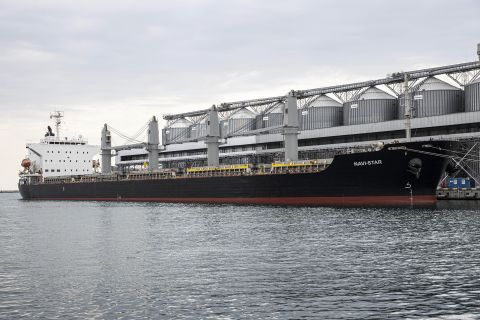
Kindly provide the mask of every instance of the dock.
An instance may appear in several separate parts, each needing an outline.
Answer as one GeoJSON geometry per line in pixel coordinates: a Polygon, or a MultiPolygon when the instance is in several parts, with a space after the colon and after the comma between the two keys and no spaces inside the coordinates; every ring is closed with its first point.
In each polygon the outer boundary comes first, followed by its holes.
{"type": "Polygon", "coordinates": [[[480,188],[439,188],[441,189],[437,189],[437,199],[440,200],[480,200],[480,188]]]}

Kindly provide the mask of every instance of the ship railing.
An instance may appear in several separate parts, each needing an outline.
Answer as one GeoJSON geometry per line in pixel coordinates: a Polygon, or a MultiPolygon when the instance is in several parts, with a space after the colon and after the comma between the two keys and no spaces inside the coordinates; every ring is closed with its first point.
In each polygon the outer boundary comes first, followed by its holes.
{"type": "Polygon", "coordinates": [[[135,173],[129,173],[126,178],[128,180],[149,180],[168,179],[175,178],[177,174],[173,171],[161,171],[159,172],[145,172],[139,173],[141,172],[135,173]]]}
{"type": "Polygon", "coordinates": [[[96,182],[113,181],[117,181],[121,178],[119,176],[115,174],[110,174],[112,175],[101,175],[83,176],[75,178],[76,177],[71,177],[70,181],[71,183],[75,183],[96,182]]]}
{"type": "Polygon", "coordinates": [[[82,176],[70,176],[50,177],[46,177],[43,179],[43,183],[46,184],[70,183],[79,183],[92,182],[111,181],[115,181],[119,180],[119,176],[117,175],[104,175],[100,176],[92,175],[86,175],[82,176]]]}
{"type": "Polygon", "coordinates": [[[297,173],[307,173],[323,171],[331,164],[333,159],[322,159],[318,160],[312,160],[289,162],[280,162],[272,163],[270,173],[274,174],[297,173]]]}
{"type": "Polygon", "coordinates": [[[51,177],[45,177],[41,183],[45,184],[74,183],[84,183],[105,182],[109,181],[132,180],[145,180],[166,179],[175,178],[177,174],[173,171],[166,172],[157,172],[135,173],[131,173],[125,176],[122,176],[118,174],[100,175],[93,175],[73,176],[51,177]]]}
{"type": "Polygon", "coordinates": [[[195,167],[187,168],[186,173],[186,177],[198,177],[221,176],[234,176],[251,174],[252,172],[250,164],[234,164],[232,165],[228,165],[215,167],[209,166],[211,167],[195,167]]]}

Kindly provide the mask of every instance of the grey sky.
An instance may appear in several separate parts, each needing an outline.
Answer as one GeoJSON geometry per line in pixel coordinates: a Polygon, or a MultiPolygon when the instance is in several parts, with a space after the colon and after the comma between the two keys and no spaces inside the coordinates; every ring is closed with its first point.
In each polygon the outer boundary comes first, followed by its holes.
{"type": "Polygon", "coordinates": [[[0,1],[0,120],[1,150],[8,150],[0,169],[0,189],[15,187],[19,164],[25,152],[25,139],[36,140],[42,136],[50,111],[57,108],[65,111],[65,133],[83,133],[93,143],[98,143],[101,126],[106,122],[123,131],[133,133],[146,122],[150,116],[205,108],[219,102],[283,94],[291,89],[303,89],[381,77],[394,71],[470,61],[476,59],[475,46],[480,40],[480,2],[472,0],[442,1],[204,1],[112,1],[59,1],[0,1]]]}

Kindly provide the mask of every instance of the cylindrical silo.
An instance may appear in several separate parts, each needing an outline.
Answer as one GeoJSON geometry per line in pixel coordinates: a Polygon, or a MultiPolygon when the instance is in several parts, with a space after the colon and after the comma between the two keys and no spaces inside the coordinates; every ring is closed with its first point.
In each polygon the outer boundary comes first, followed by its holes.
{"type": "Polygon", "coordinates": [[[343,104],[343,125],[349,125],[380,122],[396,119],[398,106],[397,98],[375,87],[371,87],[366,90],[355,100],[347,102],[343,104]]]}
{"type": "Polygon", "coordinates": [[[203,137],[205,137],[207,132],[207,129],[206,118],[198,123],[192,124],[190,127],[190,138],[195,139],[203,137]]]}
{"type": "Polygon", "coordinates": [[[183,118],[178,120],[170,126],[162,130],[162,135],[164,138],[164,144],[177,143],[182,142],[186,140],[190,137],[189,131],[190,133],[190,127],[192,124],[191,122],[183,118]]]}
{"type": "Polygon", "coordinates": [[[468,112],[475,111],[479,111],[480,109],[480,78],[469,84],[470,85],[465,86],[465,111],[468,112]]]}
{"type": "Polygon", "coordinates": [[[321,95],[310,103],[304,108],[300,110],[301,130],[308,130],[331,127],[336,126],[342,125],[342,116],[343,108],[342,104],[325,95],[321,95]]]}
{"type": "Polygon", "coordinates": [[[252,112],[246,109],[242,108],[237,111],[230,116],[226,121],[221,124],[221,126],[224,131],[225,136],[231,136],[250,131],[255,129],[256,115],[252,112]]]}
{"type": "MultiPolygon", "coordinates": [[[[284,110],[284,104],[282,103],[275,107],[267,113],[265,113],[261,114],[256,117],[256,128],[266,128],[271,127],[282,126],[283,124],[284,110]]],[[[265,133],[274,133],[281,132],[281,129],[276,129],[278,130],[273,130],[265,133]]]]}
{"type": "MultiPolygon", "coordinates": [[[[463,110],[463,91],[460,89],[434,77],[430,77],[420,83],[417,87],[413,88],[413,93],[410,93],[410,104],[413,108],[412,113],[412,117],[425,117],[448,114],[459,112],[463,110]]],[[[405,118],[405,107],[403,94],[399,98],[399,102],[398,117],[401,119],[405,118]]]]}

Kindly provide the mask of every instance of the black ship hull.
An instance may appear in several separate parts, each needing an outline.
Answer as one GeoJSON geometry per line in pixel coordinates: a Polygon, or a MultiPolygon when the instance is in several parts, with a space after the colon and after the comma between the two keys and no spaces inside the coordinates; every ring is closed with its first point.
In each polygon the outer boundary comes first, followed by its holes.
{"type": "Polygon", "coordinates": [[[367,152],[347,154],[335,156],[333,162],[324,171],[308,173],[260,174],[233,176],[199,177],[179,177],[168,179],[144,180],[127,180],[77,183],[37,184],[19,183],[19,190],[23,199],[38,200],[86,200],[109,201],[143,201],[201,203],[225,203],[323,206],[434,206],[436,201],[436,188],[449,162],[448,151],[456,147],[455,142],[443,141],[428,141],[385,145],[382,150],[367,152]]]}

